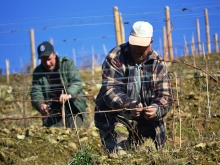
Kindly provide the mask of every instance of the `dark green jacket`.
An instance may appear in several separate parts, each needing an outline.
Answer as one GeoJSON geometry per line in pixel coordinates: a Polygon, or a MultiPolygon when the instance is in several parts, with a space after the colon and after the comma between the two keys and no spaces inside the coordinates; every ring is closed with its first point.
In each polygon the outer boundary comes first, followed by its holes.
{"type": "MultiPolygon", "coordinates": [[[[84,95],[83,91],[82,90],[82,82],[79,73],[72,60],[66,57],[58,57],[57,55],[58,69],[58,73],[59,71],[61,81],[65,86],[67,93],[71,95],[71,96],[84,95]]],[[[49,96],[50,86],[47,76],[48,72],[45,72],[45,68],[44,70],[42,63],[40,65],[36,67],[33,73],[32,89],[31,90],[30,95],[32,100],[50,100],[49,96]]],[[[78,109],[79,112],[85,112],[86,110],[86,98],[84,97],[79,97],[75,99],[70,99],[70,103],[72,102],[74,106],[78,109]]],[[[36,109],[39,110],[38,108],[40,104],[44,103],[43,101],[41,102],[32,102],[32,106],[36,109]]],[[[85,119],[86,115],[83,115],[84,119],[85,119]]]]}

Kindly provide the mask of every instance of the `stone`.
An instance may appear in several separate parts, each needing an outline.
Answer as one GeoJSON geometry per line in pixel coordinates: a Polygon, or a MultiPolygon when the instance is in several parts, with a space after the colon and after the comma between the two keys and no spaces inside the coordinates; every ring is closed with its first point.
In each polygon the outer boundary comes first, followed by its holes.
{"type": "Polygon", "coordinates": [[[123,149],[121,149],[123,148],[119,146],[118,149],[118,155],[122,156],[120,155],[126,155],[128,153],[123,149]]]}
{"type": "Polygon", "coordinates": [[[92,131],[91,135],[94,137],[98,137],[99,135],[96,131],[92,131]]]}
{"type": "Polygon", "coordinates": [[[59,130],[55,127],[51,127],[48,129],[51,134],[56,134],[58,131],[59,130]]]}
{"type": "Polygon", "coordinates": [[[10,134],[10,130],[9,130],[6,128],[4,128],[3,131],[5,134],[10,134]]]}
{"type": "Polygon", "coordinates": [[[23,161],[23,162],[27,162],[34,161],[39,158],[37,157],[39,156],[32,156],[27,158],[26,157],[23,161]]]}
{"type": "Polygon", "coordinates": [[[30,129],[34,130],[35,128],[35,126],[34,125],[30,125],[29,128],[30,129]]]}
{"type": "Polygon", "coordinates": [[[77,147],[75,143],[71,142],[69,143],[68,144],[68,148],[72,149],[73,150],[77,150],[77,147]]]}
{"type": "Polygon", "coordinates": [[[87,142],[88,141],[88,137],[82,137],[84,138],[80,138],[80,142],[87,142]]]}
{"type": "Polygon", "coordinates": [[[45,139],[46,141],[52,144],[57,144],[58,143],[57,140],[52,136],[54,135],[48,135],[45,139]]]}
{"type": "Polygon", "coordinates": [[[0,152],[0,160],[1,162],[5,162],[7,158],[6,159],[6,155],[2,152],[0,152]]]}
{"type": "Polygon", "coordinates": [[[195,146],[193,147],[196,149],[205,149],[207,144],[205,143],[200,143],[195,146]]]}
{"type": "Polygon", "coordinates": [[[190,92],[188,95],[188,99],[194,99],[195,97],[195,93],[194,92],[190,92]]]}
{"type": "Polygon", "coordinates": [[[57,141],[62,141],[64,139],[63,136],[59,135],[61,136],[57,136],[57,141]]]}
{"type": "Polygon", "coordinates": [[[34,137],[33,136],[35,135],[34,130],[28,129],[26,131],[26,136],[34,137]]]}
{"type": "Polygon", "coordinates": [[[70,135],[71,130],[69,129],[61,129],[59,133],[61,135],[70,135]]]}
{"type": "Polygon", "coordinates": [[[25,135],[17,134],[17,139],[22,140],[25,138],[25,135]]]}
{"type": "Polygon", "coordinates": [[[22,129],[18,127],[14,126],[13,126],[10,131],[13,132],[20,134],[22,134],[22,129]]]}
{"type": "Polygon", "coordinates": [[[15,142],[10,138],[0,138],[0,144],[3,146],[9,148],[7,147],[11,147],[15,145],[15,142]]]}

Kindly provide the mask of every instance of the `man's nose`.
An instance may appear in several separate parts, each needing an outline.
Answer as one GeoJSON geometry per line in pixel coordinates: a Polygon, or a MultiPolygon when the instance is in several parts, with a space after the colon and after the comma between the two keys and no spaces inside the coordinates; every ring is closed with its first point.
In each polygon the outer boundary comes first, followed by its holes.
{"type": "Polygon", "coordinates": [[[135,53],[140,54],[144,53],[143,52],[142,50],[138,49],[137,50],[136,48],[135,53]]]}
{"type": "Polygon", "coordinates": [[[49,66],[50,65],[50,61],[48,61],[45,63],[49,66]]]}

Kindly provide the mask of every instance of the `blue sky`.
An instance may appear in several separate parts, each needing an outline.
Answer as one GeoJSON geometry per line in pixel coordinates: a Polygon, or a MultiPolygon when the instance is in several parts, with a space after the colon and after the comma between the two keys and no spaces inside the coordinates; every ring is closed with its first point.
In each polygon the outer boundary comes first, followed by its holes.
{"type": "MultiPolygon", "coordinates": [[[[196,19],[199,19],[200,25],[201,39],[202,43],[206,41],[205,30],[204,8],[208,8],[210,29],[210,36],[212,42],[214,33],[220,34],[220,0],[202,0],[198,1],[186,0],[159,0],[155,1],[147,0],[113,0],[109,1],[101,0],[83,0],[79,1],[75,0],[65,0],[61,1],[47,0],[40,0],[36,1],[30,0],[9,0],[1,2],[0,9],[0,67],[5,73],[5,61],[7,58],[10,62],[10,73],[18,72],[30,62],[31,56],[29,31],[33,27],[35,35],[35,47],[43,41],[53,38],[55,50],[57,51],[59,56],[67,56],[73,59],[73,48],[76,53],[76,65],[79,66],[86,62],[86,60],[91,60],[92,47],[93,47],[97,62],[101,64],[105,55],[103,44],[108,52],[116,45],[116,41],[114,25],[113,8],[116,5],[122,15],[123,21],[129,24],[124,24],[125,32],[125,39],[127,42],[132,24],[137,21],[148,21],[154,26],[154,41],[153,45],[154,49],[161,53],[161,48],[163,45],[162,29],[165,24],[165,6],[169,6],[171,21],[174,26],[172,34],[174,48],[174,55],[183,55],[183,49],[184,43],[183,34],[189,44],[194,33],[195,43],[197,40],[196,29],[196,19]],[[183,8],[190,9],[183,12],[183,8]]],[[[211,49],[214,50],[214,44],[211,49]]]]}

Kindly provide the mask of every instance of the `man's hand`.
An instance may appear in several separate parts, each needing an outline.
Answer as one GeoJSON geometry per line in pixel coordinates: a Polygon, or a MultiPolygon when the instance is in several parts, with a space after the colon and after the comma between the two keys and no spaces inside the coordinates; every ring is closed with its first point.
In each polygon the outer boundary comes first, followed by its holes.
{"type": "Polygon", "coordinates": [[[49,111],[50,109],[47,104],[41,104],[39,107],[39,111],[43,117],[44,116],[49,115],[49,111]]]}
{"type": "Polygon", "coordinates": [[[60,103],[64,103],[63,102],[65,103],[68,99],[69,100],[71,96],[68,94],[61,94],[59,100],[60,103]]]}
{"type": "Polygon", "coordinates": [[[131,114],[137,118],[139,118],[142,111],[143,111],[143,107],[142,103],[139,103],[137,108],[133,108],[135,109],[131,111],[131,114]]]}
{"type": "Polygon", "coordinates": [[[156,118],[157,106],[149,106],[145,108],[144,111],[144,118],[147,120],[153,119],[155,116],[156,118]]]}

